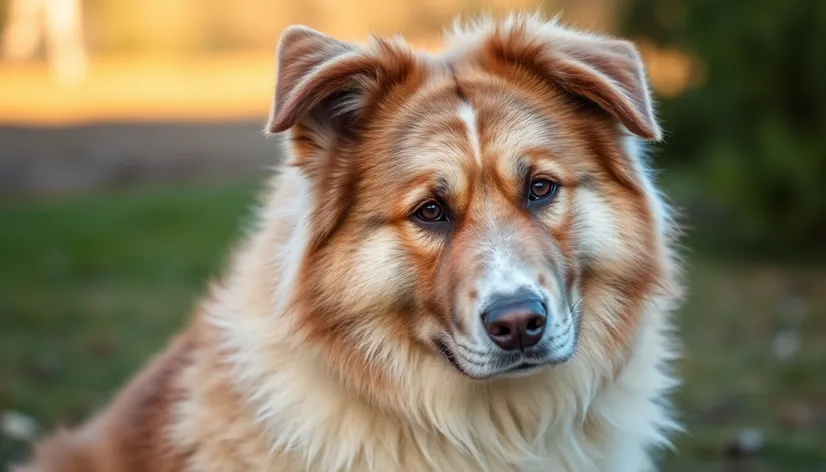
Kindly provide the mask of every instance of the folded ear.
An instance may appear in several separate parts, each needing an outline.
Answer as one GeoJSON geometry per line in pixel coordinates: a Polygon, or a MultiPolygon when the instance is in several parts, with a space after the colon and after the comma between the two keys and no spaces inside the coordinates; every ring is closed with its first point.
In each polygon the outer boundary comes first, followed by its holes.
{"type": "Polygon", "coordinates": [[[635,46],[629,41],[573,35],[562,35],[559,39],[557,46],[559,53],[554,63],[545,66],[555,66],[553,73],[561,85],[573,93],[588,98],[613,115],[631,132],[642,138],[657,141],[661,139],[661,131],[655,115],[643,63],[635,46]]]}
{"type": "MultiPolygon", "coordinates": [[[[346,97],[352,101],[355,93],[357,101],[350,103],[332,103],[332,112],[348,111],[359,104],[359,95],[367,94],[371,86],[375,86],[394,74],[400,75],[403,71],[398,68],[399,61],[395,62],[396,69],[389,67],[387,57],[405,53],[384,40],[375,40],[367,48],[337,40],[304,26],[291,26],[283,33],[279,43],[276,88],[267,128],[268,132],[275,133],[289,129],[324,100],[342,92],[352,92],[346,97]]],[[[341,94],[344,101],[346,94],[341,94]]]]}
{"type": "Polygon", "coordinates": [[[401,42],[375,38],[364,46],[340,41],[303,26],[291,26],[283,34],[279,43],[276,86],[267,129],[271,134],[291,129],[299,129],[292,137],[305,145],[296,147],[293,159],[311,179],[318,199],[312,215],[313,227],[309,247],[316,248],[331,234],[344,216],[347,202],[352,196],[352,182],[356,179],[355,170],[345,153],[330,152],[337,141],[331,137],[351,132],[368,115],[372,104],[395,85],[410,76],[417,63],[411,50],[401,42]]]}
{"type": "Polygon", "coordinates": [[[631,42],[585,34],[565,29],[553,22],[545,22],[533,16],[527,17],[514,17],[503,23],[488,37],[487,50],[500,59],[528,67],[564,88],[571,93],[591,101],[616,118],[624,127],[637,136],[649,140],[661,140],[661,131],[656,119],[643,64],[635,47],[631,42]]]}

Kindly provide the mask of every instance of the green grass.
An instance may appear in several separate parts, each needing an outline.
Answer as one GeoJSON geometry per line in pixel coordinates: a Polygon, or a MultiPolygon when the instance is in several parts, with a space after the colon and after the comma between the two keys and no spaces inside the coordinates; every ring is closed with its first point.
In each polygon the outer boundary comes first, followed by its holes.
{"type": "MultiPolygon", "coordinates": [[[[193,188],[161,189],[130,194],[87,197],[61,202],[16,203],[6,202],[0,206],[0,409],[27,412],[44,425],[77,421],[104,402],[182,323],[241,228],[255,190],[245,187],[224,187],[215,189],[193,188]]],[[[0,439],[0,471],[6,455],[21,453],[21,449],[0,439]]]]}
{"type": "MultiPolygon", "coordinates": [[[[179,328],[242,229],[257,189],[244,186],[149,188],[125,194],[108,194],[57,201],[0,203],[0,409],[26,412],[47,428],[59,422],[77,422],[99,406],[179,328]]],[[[826,470],[826,265],[809,264],[805,269],[755,262],[708,262],[719,258],[694,254],[689,259],[689,298],[677,317],[685,344],[686,356],[676,367],[685,381],[676,398],[689,431],[676,439],[677,453],[666,454],[662,469],[669,471],[803,471],[826,470]],[[758,428],[766,434],[766,445],[757,457],[735,462],[724,457],[723,450],[738,430],[748,427],[758,428]],[[772,353],[772,339],[782,328],[793,328],[800,336],[800,350],[788,361],[778,361],[772,353]],[[795,425],[788,424],[795,411],[801,411],[795,425]]],[[[26,446],[0,437],[0,464],[26,455],[26,446]]]]}

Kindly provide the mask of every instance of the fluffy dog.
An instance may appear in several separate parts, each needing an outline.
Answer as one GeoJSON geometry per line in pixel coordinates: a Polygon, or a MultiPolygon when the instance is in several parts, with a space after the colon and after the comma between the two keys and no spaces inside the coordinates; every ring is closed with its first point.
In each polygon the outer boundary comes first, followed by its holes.
{"type": "Polygon", "coordinates": [[[364,45],[342,42],[305,27],[289,27],[280,39],[276,91],[267,131],[282,136],[287,156],[262,203],[256,224],[184,332],[93,420],[74,431],[57,433],[38,447],[32,470],[43,471],[442,471],[652,471],[654,452],[676,427],[665,395],[676,384],[667,367],[673,356],[668,315],[679,295],[678,266],[671,247],[675,229],[642,154],[642,143],[661,139],[641,59],[630,42],[573,31],[535,16],[515,15],[501,21],[485,20],[453,28],[441,54],[415,52],[399,39],[374,38],[364,45]]]}

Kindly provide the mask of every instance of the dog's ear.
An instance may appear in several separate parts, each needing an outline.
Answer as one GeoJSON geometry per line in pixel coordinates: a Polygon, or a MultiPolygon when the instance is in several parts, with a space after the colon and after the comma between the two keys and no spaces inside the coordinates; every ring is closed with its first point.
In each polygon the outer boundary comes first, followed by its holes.
{"type": "Polygon", "coordinates": [[[572,92],[591,100],[610,113],[622,123],[629,131],[642,138],[657,141],[661,139],[661,130],[655,115],[644,66],[636,47],[629,41],[573,35],[561,35],[558,44],[559,57],[555,64],[554,73],[560,84],[572,92]]]}
{"type": "Polygon", "coordinates": [[[313,226],[310,247],[315,249],[328,238],[343,219],[348,203],[353,197],[352,187],[358,175],[348,156],[337,148],[339,137],[351,137],[363,123],[376,99],[392,90],[394,85],[405,80],[415,70],[417,62],[411,50],[401,42],[376,38],[363,46],[340,41],[303,26],[292,26],[283,33],[278,49],[278,62],[275,94],[267,129],[271,134],[293,129],[292,139],[296,144],[292,159],[312,181],[317,197],[316,207],[313,211],[313,226]]]}
{"type": "Polygon", "coordinates": [[[409,67],[412,56],[407,57],[409,51],[383,40],[376,40],[367,47],[337,40],[305,26],[291,26],[283,33],[279,43],[276,88],[267,128],[271,134],[289,129],[323,102],[330,107],[330,113],[357,112],[360,105],[366,102],[365,96],[390,79],[400,78],[409,67]],[[336,97],[340,97],[339,103],[328,103],[331,97],[336,102],[336,97]]]}
{"type": "Polygon", "coordinates": [[[500,59],[534,70],[573,94],[591,101],[617,119],[627,130],[644,139],[657,141],[661,139],[661,131],[655,115],[642,60],[635,46],[631,42],[585,34],[565,29],[553,22],[543,22],[534,17],[527,17],[503,23],[488,39],[487,51],[500,59]]]}

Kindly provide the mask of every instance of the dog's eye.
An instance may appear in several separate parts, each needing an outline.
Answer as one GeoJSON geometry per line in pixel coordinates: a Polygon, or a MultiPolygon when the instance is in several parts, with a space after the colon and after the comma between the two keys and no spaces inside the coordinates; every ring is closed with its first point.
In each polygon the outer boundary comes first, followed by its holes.
{"type": "Polygon", "coordinates": [[[548,199],[554,196],[558,188],[557,184],[546,178],[542,177],[538,177],[531,180],[529,187],[529,199],[531,203],[543,201],[548,199]]]}
{"type": "Polygon", "coordinates": [[[415,212],[415,217],[424,222],[437,222],[446,220],[445,213],[441,204],[434,200],[430,200],[421,205],[415,212]]]}

